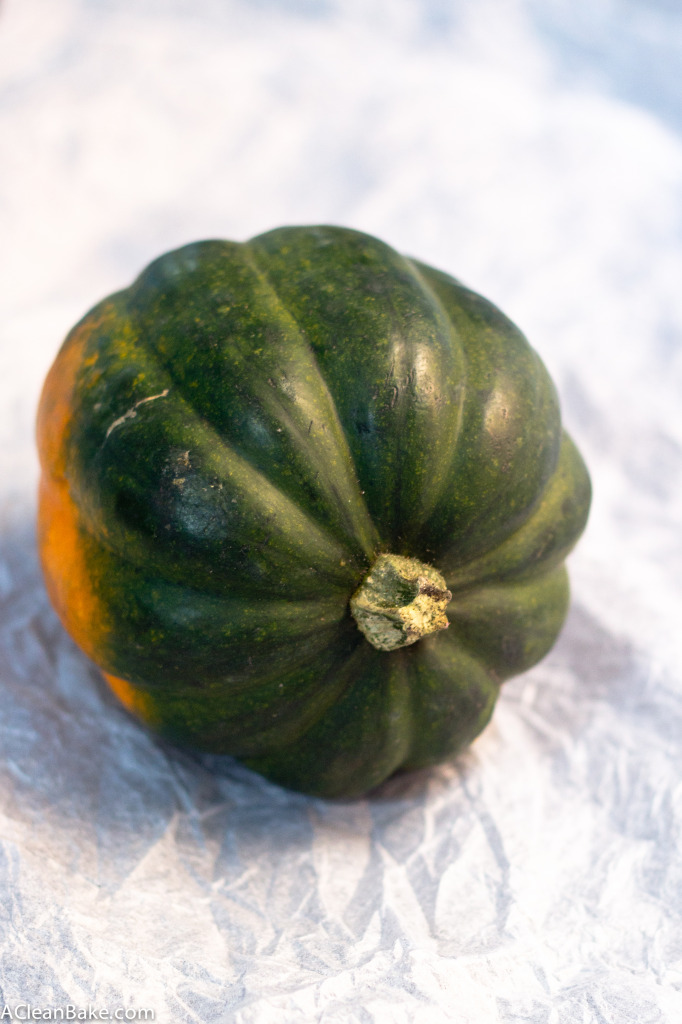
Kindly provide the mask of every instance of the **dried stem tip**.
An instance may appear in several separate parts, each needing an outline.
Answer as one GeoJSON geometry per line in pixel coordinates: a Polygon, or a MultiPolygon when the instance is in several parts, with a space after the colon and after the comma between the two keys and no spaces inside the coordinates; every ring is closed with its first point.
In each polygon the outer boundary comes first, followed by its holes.
{"type": "Polygon", "coordinates": [[[379,650],[388,651],[412,644],[424,636],[449,626],[444,609],[452,597],[441,574],[432,567],[414,559],[392,554],[380,554],[371,570],[350,601],[351,611],[358,626],[370,643],[379,650]]]}

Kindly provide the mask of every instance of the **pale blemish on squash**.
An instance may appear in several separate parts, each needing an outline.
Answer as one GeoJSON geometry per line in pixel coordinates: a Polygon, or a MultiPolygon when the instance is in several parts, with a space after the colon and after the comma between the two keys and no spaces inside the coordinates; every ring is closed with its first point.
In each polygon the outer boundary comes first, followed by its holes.
{"type": "Polygon", "coordinates": [[[160,393],[140,399],[125,413],[112,422],[106,431],[105,440],[109,437],[113,430],[121,426],[124,422],[137,416],[137,409],[142,405],[167,396],[169,392],[169,388],[164,388],[160,393]]]}

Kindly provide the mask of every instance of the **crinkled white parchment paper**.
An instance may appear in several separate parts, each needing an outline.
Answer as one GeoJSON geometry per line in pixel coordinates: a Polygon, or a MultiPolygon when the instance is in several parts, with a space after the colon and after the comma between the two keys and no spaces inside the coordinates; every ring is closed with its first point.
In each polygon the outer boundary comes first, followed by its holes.
{"type": "Polygon", "coordinates": [[[672,1024],[682,1019],[682,597],[682,92],[682,10],[663,0],[192,0],[6,0],[0,4],[0,1009],[153,1009],[156,1021],[252,1024],[508,1024],[672,1024]],[[372,800],[330,804],[281,791],[226,759],[200,760],[163,745],[125,715],[59,626],[43,591],[35,554],[33,418],[41,381],[67,329],[101,296],[127,284],[152,257],[201,236],[241,239],[281,223],[348,223],[454,274],[495,301],[524,329],[557,380],[566,421],[593,471],[595,498],[589,530],[570,562],[574,600],[564,634],[542,665],[506,685],[491,726],[457,764],[389,783],[372,800]]]}

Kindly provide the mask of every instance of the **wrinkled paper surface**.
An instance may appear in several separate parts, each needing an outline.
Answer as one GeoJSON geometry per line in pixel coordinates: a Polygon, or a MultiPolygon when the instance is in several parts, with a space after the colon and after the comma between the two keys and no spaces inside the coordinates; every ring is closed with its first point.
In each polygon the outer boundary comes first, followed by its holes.
{"type": "Polygon", "coordinates": [[[455,1],[265,0],[5,0],[0,6],[0,963],[0,1004],[8,1008],[152,1009],[157,1021],[251,1024],[508,1024],[658,1024],[682,1020],[682,680],[682,271],[681,12],[662,0],[455,1]],[[204,236],[241,239],[282,223],[348,223],[453,274],[498,303],[525,331],[557,380],[565,421],[590,465],[596,492],[589,529],[570,561],[574,603],[553,653],[531,672],[506,684],[491,725],[457,763],[389,782],[372,799],[332,804],[282,791],[227,759],[193,757],[158,741],[126,715],[61,628],[46,599],[36,558],[33,420],[41,382],[66,330],[100,297],[125,285],[159,252],[204,236]]]}

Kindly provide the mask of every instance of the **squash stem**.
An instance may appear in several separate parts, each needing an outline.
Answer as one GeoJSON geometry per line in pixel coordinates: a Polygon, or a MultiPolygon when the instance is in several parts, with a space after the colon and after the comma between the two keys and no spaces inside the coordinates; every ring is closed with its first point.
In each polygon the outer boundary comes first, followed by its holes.
{"type": "Polygon", "coordinates": [[[414,643],[422,637],[449,626],[445,608],[452,596],[439,572],[432,567],[412,558],[386,553],[378,556],[368,575],[350,600],[350,608],[357,625],[369,642],[378,650],[391,651],[414,643]]]}

